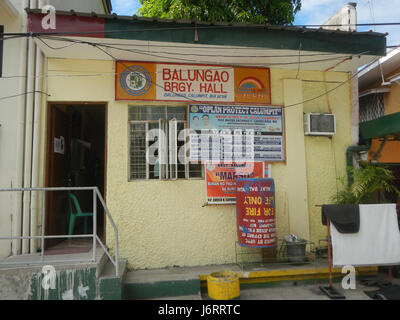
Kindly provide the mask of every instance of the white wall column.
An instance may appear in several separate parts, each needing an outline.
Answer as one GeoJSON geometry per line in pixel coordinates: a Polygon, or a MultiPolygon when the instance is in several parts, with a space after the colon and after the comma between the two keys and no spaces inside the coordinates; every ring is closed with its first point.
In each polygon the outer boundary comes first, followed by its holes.
{"type": "Polygon", "coordinates": [[[352,106],[352,137],[353,145],[358,145],[359,139],[359,100],[358,77],[353,75],[355,75],[355,73],[351,73],[352,78],[351,83],[352,93],[351,91],[352,97],[351,96],[352,106]]]}
{"type": "Polygon", "coordinates": [[[285,110],[286,155],[286,160],[288,176],[288,198],[289,220],[289,229],[291,234],[294,234],[309,241],[310,237],[308,207],[306,165],[303,118],[303,104],[296,104],[303,101],[302,84],[302,80],[290,79],[283,79],[284,89],[284,107],[288,106],[285,110]]]}

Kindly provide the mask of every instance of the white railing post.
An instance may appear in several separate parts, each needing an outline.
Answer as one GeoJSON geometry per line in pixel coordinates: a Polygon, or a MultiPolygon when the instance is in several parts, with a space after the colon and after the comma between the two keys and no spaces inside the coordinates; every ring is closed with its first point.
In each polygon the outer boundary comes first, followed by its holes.
{"type": "MultiPolygon", "coordinates": [[[[50,187],[44,188],[37,187],[33,188],[0,188],[0,192],[22,192],[43,191],[42,202],[42,210],[41,214],[42,218],[41,225],[41,236],[20,236],[4,237],[0,236],[0,240],[18,240],[41,239],[41,252],[40,254],[41,258],[40,262],[30,261],[32,262],[8,262],[4,263],[0,262],[0,265],[7,264],[21,264],[19,263],[33,264],[44,263],[44,255],[45,239],[70,238],[93,238],[93,254],[92,261],[96,262],[96,253],[97,241],[113,264],[118,278],[119,274],[119,255],[118,232],[117,228],[110,214],[98,187],[50,187]],[[93,234],[67,235],[44,235],[45,231],[46,194],[46,191],[93,191],[93,234]],[[115,258],[113,259],[109,253],[108,250],[97,235],[97,202],[99,198],[105,213],[110,223],[114,230],[115,238],[115,258]]],[[[63,260],[49,260],[45,263],[68,262],[84,262],[91,261],[90,258],[84,261],[79,259],[63,260]]]]}
{"type": "Polygon", "coordinates": [[[97,197],[96,190],[97,189],[93,188],[93,228],[93,260],[95,263],[96,259],[96,250],[97,242],[96,244],[97,226],[97,197]]]}
{"type": "MultiPolygon", "coordinates": [[[[116,226],[110,214],[106,205],[105,204],[104,200],[101,195],[97,187],[96,186],[96,191],[98,195],[99,199],[110,222],[114,230],[115,236],[115,263],[111,260],[114,264],[116,271],[116,276],[119,276],[119,254],[118,235],[118,231],[116,226]]],[[[102,245],[102,242],[98,238],[100,245],[102,245]]]]}
{"type": "Polygon", "coordinates": [[[43,190],[42,199],[42,206],[41,225],[41,252],[42,262],[44,258],[44,239],[45,221],[45,215],[46,197],[46,190],[43,190]]]}
{"type": "Polygon", "coordinates": [[[118,237],[118,233],[117,229],[114,230],[115,234],[115,258],[116,264],[115,262],[116,273],[117,278],[119,275],[119,254],[118,237]]]}

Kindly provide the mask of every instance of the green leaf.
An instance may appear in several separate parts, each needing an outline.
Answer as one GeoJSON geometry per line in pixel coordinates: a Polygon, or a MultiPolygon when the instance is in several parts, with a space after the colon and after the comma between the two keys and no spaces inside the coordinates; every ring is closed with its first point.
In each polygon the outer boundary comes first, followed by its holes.
{"type": "Polygon", "coordinates": [[[193,19],[207,22],[216,21],[243,22],[259,24],[267,23],[278,25],[287,25],[293,23],[295,13],[299,11],[301,7],[301,0],[234,0],[230,1],[224,0],[140,0],[141,6],[137,13],[139,16],[148,17],[159,17],[173,19],[193,19]]]}

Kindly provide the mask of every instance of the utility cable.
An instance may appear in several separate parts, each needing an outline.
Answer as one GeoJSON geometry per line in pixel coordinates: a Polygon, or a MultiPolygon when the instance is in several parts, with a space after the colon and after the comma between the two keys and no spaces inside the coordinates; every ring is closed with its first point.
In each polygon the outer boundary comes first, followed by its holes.
{"type": "MultiPolygon", "coordinates": [[[[329,90],[324,93],[312,98],[293,104],[285,106],[282,108],[287,108],[292,107],[312,101],[317,99],[337,89],[347,83],[361,72],[364,69],[360,69],[357,73],[355,73],[347,80],[343,82],[342,82],[337,86],[329,90]]],[[[78,42],[84,44],[90,45],[98,49],[110,57],[113,61],[118,61],[118,59],[110,53],[105,50],[98,45],[97,43],[85,41],[72,41],[74,42],[78,42]]],[[[187,100],[198,103],[203,101],[198,101],[179,94],[180,93],[173,93],[187,100]]],[[[375,62],[375,61],[380,58],[374,58],[366,67],[371,64],[375,62]]],[[[6,97],[0,98],[1,99],[7,99],[16,96],[8,96],[10,97],[6,97]]],[[[50,96],[49,94],[39,91],[34,91],[37,92],[42,93],[47,95],[50,96]]],[[[28,93],[19,94],[21,95],[25,94],[34,93],[32,92],[26,92],[28,93]]],[[[161,87],[160,85],[155,84],[156,86],[161,87]]],[[[42,38],[40,40],[43,42],[42,38]]],[[[125,49],[120,49],[123,50],[125,49]]],[[[313,61],[316,62],[318,61],[313,61]]]]}
{"type": "MultiPolygon", "coordinates": [[[[292,107],[312,101],[324,96],[333,91],[337,89],[350,81],[362,71],[362,69],[361,69],[356,73],[355,73],[345,81],[344,81],[337,86],[327,91],[326,91],[322,94],[312,98],[305,100],[301,102],[281,107],[284,109],[291,107],[292,107]]],[[[113,59],[114,61],[118,61],[113,55],[100,48],[96,45],[93,45],[102,51],[113,59]]],[[[197,102],[195,103],[201,102],[176,93],[175,94],[193,102],[197,102]]],[[[373,63],[380,58],[375,58],[365,67],[367,67],[373,63]]],[[[157,86],[161,88],[163,88],[159,85],[155,84],[157,86]]],[[[124,65],[121,61],[120,63],[124,65]]],[[[129,67],[125,65],[125,67],[127,67],[128,68],[129,67]]]]}
{"type": "Polygon", "coordinates": [[[45,92],[41,91],[30,91],[32,92],[27,92],[23,93],[10,96],[2,97],[0,97],[0,100],[4,100],[7,99],[21,96],[34,93],[39,93],[44,94],[48,96],[52,96],[51,95],[45,92]]]}
{"type": "MultiPolygon", "coordinates": [[[[94,42],[64,38],[60,41],[66,41],[94,46],[101,47],[123,51],[133,53],[144,55],[153,56],[158,58],[167,59],[172,59],[187,62],[208,64],[222,66],[227,66],[227,64],[220,63],[213,61],[203,60],[199,60],[183,58],[169,57],[161,55],[148,53],[148,52],[136,49],[131,49],[121,48],[110,45],[100,45],[94,42]]],[[[334,57],[321,59],[309,60],[302,61],[303,64],[308,63],[323,62],[337,60],[341,60],[345,58],[351,59],[355,56],[359,56],[368,53],[368,51],[363,52],[351,55],[345,55],[334,57]]],[[[243,63],[229,64],[229,66],[249,66],[249,65],[262,67],[275,66],[283,66],[287,65],[298,64],[298,61],[292,61],[294,62],[269,63],[265,64],[255,63],[251,64],[247,63],[243,63]]],[[[48,47],[52,49],[41,37],[38,37],[39,40],[48,47]]],[[[62,47],[58,47],[57,49],[63,49],[62,47]]]]}
{"type": "MultiPolygon", "coordinates": [[[[138,29],[103,30],[83,31],[45,32],[31,33],[3,33],[3,35],[18,36],[29,36],[52,35],[78,35],[103,34],[112,34],[119,33],[121,34],[139,32],[148,32],[177,31],[203,29],[207,30],[212,29],[262,29],[271,29],[293,31],[289,28],[303,29],[302,32],[315,32],[315,28],[320,28],[316,30],[323,30],[324,27],[360,26],[396,26],[400,25],[400,22],[385,22],[383,23],[368,23],[346,24],[316,25],[311,24],[307,25],[261,25],[249,24],[223,25],[193,26],[188,26],[156,28],[138,29]],[[310,27],[309,30],[305,28],[310,27]]],[[[329,30],[332,32],[336,32],[336,30],[329,30]]]]}

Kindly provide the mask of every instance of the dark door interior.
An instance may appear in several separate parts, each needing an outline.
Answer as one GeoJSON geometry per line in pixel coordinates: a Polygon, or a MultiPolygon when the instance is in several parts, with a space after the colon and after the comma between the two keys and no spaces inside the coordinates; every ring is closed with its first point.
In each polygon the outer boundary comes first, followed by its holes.
{"type": "MultiPolygon", "coordinates": [[[[47,172],[47,187],[74,187],[97,186],[104,198],[105,138],[105,105],[90,105],[51,105],[49,109],[49,136],[47,152],[48,161],[47,172]],[[59,142],[64,140],[64,148],[60,150],[59,142]]],[[[56,191],[46,193],[47,202],[45,235],[68,235],[69,213],[67,203],[68,192],[56,191]]],[[[93,212],[93,191],[73,191],[83,212],[93,212]]],[[[104,232],[104,213],[98,200],[97,207],[97,233],[102,239],[104,232]]],[[[84,234],[84,220],[77,218],[73,234],[84,234]]],[[[45,245],[46,249],[66,239],[46,240],[45,245]]],[[[88,228],[87,233],[92,233],[92,221],[91,217],[88,221],[88,228]]]]}
{"type": "MultiPolygon", "coordinates": [[[[64,187],[68,185],[68,165],[70,133],[69,130],[70,117],[67,110],[51,106],[50,109],[50,136],[48,142],[48,155],[49,163],[48,167],[49,171],[47,187],[64,187]]],[[[47,204],[45,226],[45,235],[61,235],[67,233],[67,211],[66,192],[57,191],[57,192],[46,192],[47,204]]],[[[63,240],[64,239],[47,239],[44,246],[47,248],[63,240]]]]}

